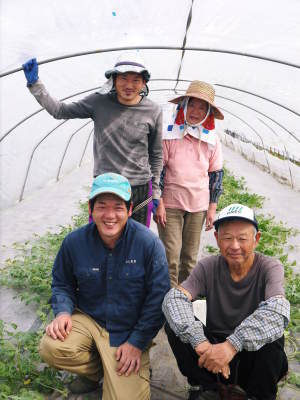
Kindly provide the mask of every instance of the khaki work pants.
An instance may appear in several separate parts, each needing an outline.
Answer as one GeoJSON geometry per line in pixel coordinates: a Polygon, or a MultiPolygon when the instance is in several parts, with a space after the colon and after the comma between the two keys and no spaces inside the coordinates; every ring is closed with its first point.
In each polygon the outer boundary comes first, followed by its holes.
{"type": "Polygon", "coordinates": [[[175,287],[187,278],[196,264],[200,243],[200,238],[202,229],[206,216],[206,211],[195,212],[193,213],[178,209],[174,209],[166,208],[166,215],[167,221],[165,229],[160,224],[158,227],[159,236],[165,247],[168,263],[171,286],[175,287]]]}
{"type": "Polygon", "coordinates": [[[103,400],[150,400],[149,354],[149,350],[142,353],[140,370],[138,374],[133,373],[128,377],[116,375],[117,363],[115,356],[117,347],[110,347],[109,340],[109,333],[88,316],[76,310],[72,316],[72,329],[69,335],[65,341],[55,340],[45,334],[42,339],[40,345],[40,354],[43,360],[50,365],[58,369],[70,371],[69,372],[84,376],[91,380],[98,381],[104,374],[103,389],[103,400]]]}

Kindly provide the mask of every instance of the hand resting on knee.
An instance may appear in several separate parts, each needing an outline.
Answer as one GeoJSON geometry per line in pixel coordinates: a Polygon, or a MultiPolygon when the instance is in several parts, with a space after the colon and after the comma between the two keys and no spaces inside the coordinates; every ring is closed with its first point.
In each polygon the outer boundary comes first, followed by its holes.
{"type": "Polygon", "coordinates": [[[47,325],[46,330],[46,334],[55,340],[58,339],[62,341],[64,341],[67,337],[71,331],[72,327],[72,322],[71,315],[67,313],[61,313],[49,324],[47,325]]]}

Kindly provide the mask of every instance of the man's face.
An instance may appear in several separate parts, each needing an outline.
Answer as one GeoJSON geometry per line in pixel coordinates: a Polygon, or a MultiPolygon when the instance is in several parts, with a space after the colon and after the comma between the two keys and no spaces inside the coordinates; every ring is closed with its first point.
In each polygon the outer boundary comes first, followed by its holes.
{"type": "Polygon", "coordinates": [[[125,202],[119,197],[113,194],[105,193],[97,196],[92,214],[93,219],[97,227],[99,233],[104,243],[110,247],[114,247],[115,243],[120,237],[128,219],[131,214],[131,207],[129,211],[127,210],[125,202]]]}
{"type": "Polygon", "coordinates": [[[218,232],[215,232],[215,236],[221,253],[226,260],[229,266],[243,267],[252,261],[254,256],[254,251],[260,239],[260,232],[255,233],[254,226],[247,221],[235,220],[236,221],[224,222],[219,227],[218,232]]]}
{"type": "Polygon", "coordinates": [[[141,74],[128,72],[130,73],[117,74],[115,80],[115,87],[117,95],[118,100],[121,104],[128,105],[132,105],[136,104],[140,101],[141,97],[140,98],[140,93],[144,86],[145,82],[141,74]]]}

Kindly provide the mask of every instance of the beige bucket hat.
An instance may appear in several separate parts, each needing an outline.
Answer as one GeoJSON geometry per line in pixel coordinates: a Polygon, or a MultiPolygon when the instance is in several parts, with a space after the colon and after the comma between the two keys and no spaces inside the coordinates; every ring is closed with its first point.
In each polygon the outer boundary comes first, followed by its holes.
{"type": "Polygon", "coordinates": [[[200,81],[196,80],[196,81],[191,82],[185,94],[175,98],[169,101],[169,102],[177,104],[181,102],[185,97],[193,97],[204,100],[210,104],[214,114],[215,118],[218,119],[223,120],[224,116],[220,110],[216,107],[214,103],[215,93],[213,86],[207,83],[200,81]]]}

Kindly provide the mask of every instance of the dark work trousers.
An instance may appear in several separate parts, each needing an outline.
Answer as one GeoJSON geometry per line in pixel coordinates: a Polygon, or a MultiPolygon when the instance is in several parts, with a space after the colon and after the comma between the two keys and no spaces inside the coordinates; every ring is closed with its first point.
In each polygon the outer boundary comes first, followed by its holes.
{"type": "MultiPolygon", "coordinates": [[[[231,374],[227,381],[220,373],[218,376],[221,382],[225,384],[237,384],[245,390],[248,396],[256,397],[259,400],[276,400],[277,382],[287,373],[288,367],[288,363],[286,355],[284,351],[284,336],[272,343],[267,344],[257,351],[242,351],[237,354],[230,363],[230,368],[231,374]]],[[[187,377],[189,384],[193,386],[201,385],[206,390],[217,390],[217,375],[210,372],[204,368],[198,367],[198,356],[190,344],[184,343],[176,336],[166,322],[165,328],[168,338],[169,343],[175,356],[180,372],[187,377]]],[[[211,335],[206,327],[204,327],[204,334],[211,343],[220,343],[225,341],[227,337],[216,337],[211,335]]]]}
{"type": "MultiPolygon", "coordinates": [[[[132,193],[133,209],[152,195],[152,183],[151,181],[143,185],[133,186],[132,187],[132,193]]],[[[151,219],[152,201],[149,202],[151,203],[149,203],[140,209],[135,213],[132,216],[132,218],[141,223],[149,227],[151,219]]]]}

